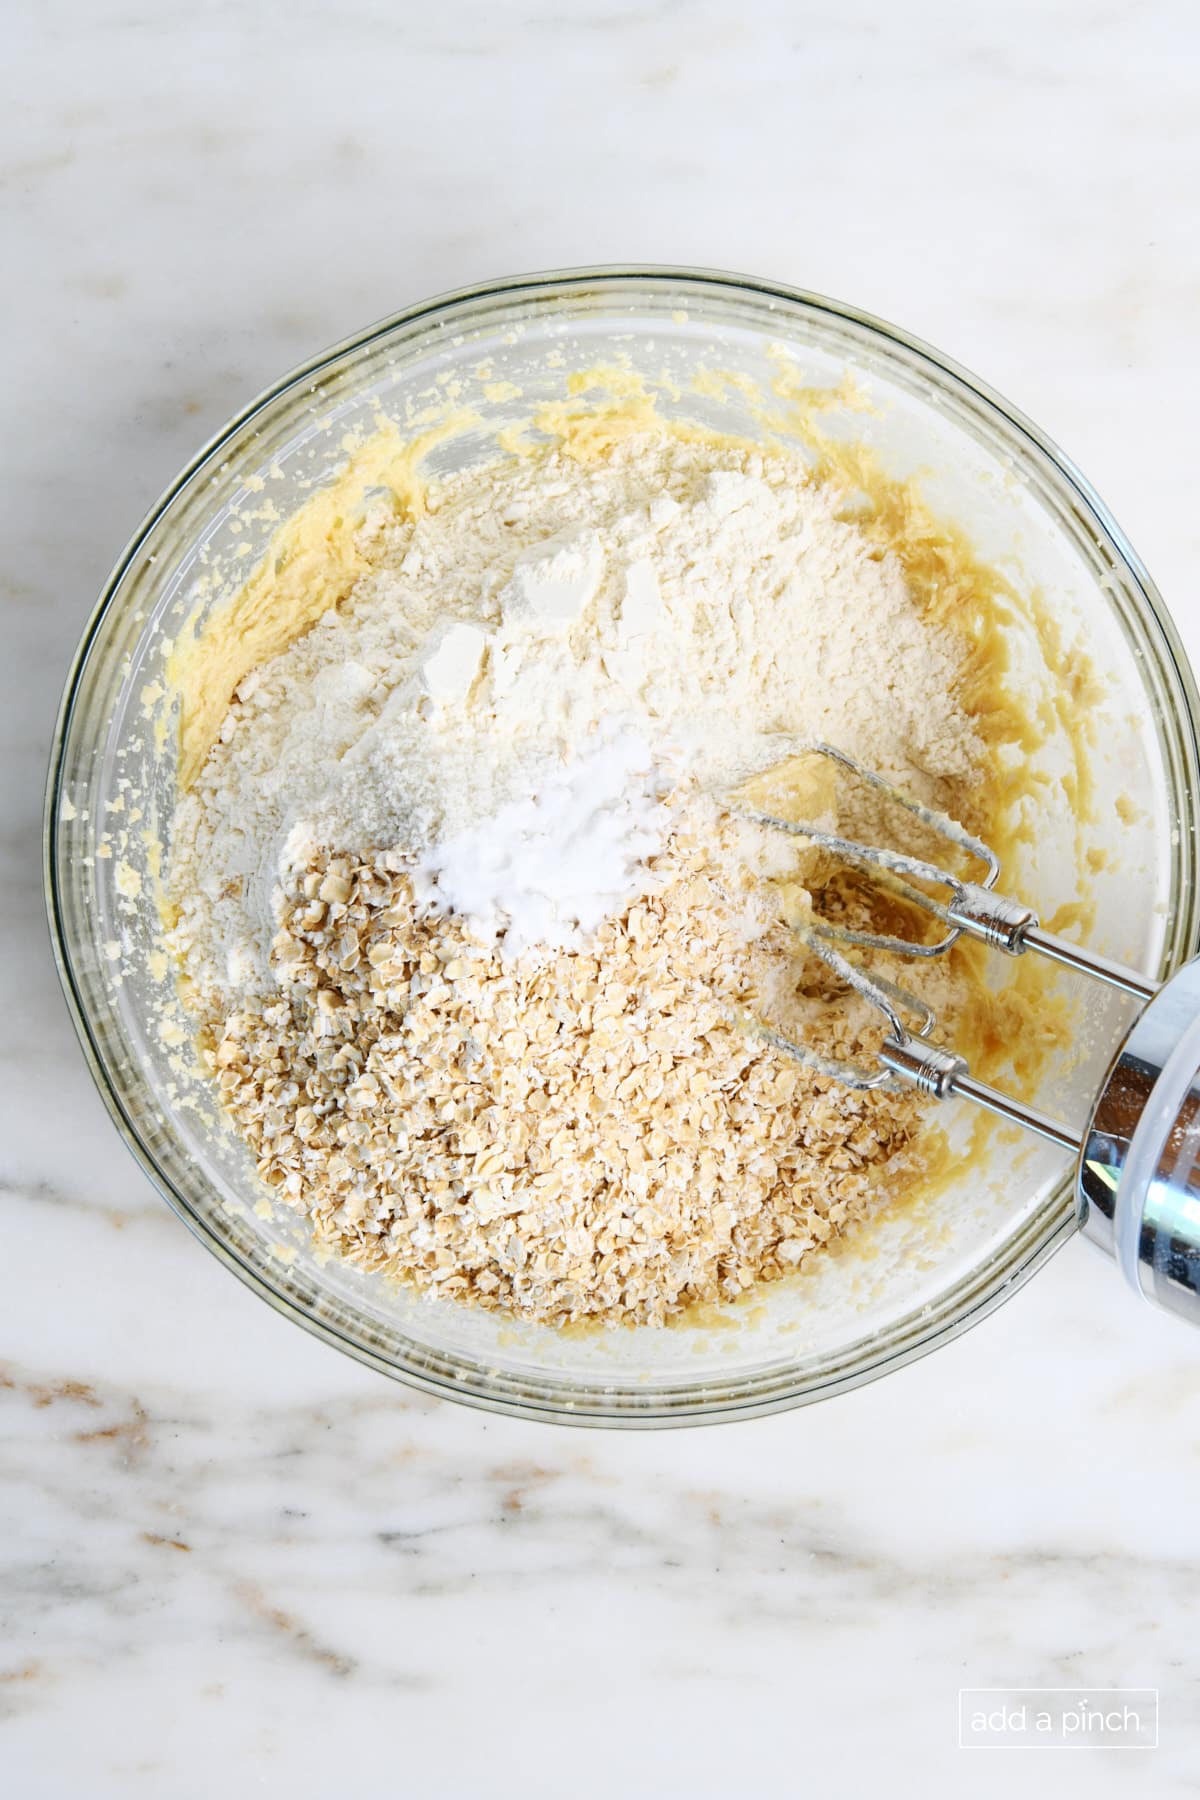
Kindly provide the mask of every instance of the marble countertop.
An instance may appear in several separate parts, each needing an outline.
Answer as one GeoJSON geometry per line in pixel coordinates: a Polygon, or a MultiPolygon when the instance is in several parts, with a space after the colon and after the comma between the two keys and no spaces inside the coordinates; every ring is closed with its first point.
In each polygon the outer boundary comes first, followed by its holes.
{"type": "Polygon", "coordinates": [[[882,1383],[814,1409],[723,1430],[620,1436],[516,1424],[429,1401],[354,1366],[278,1319],[203,1253],[128,1160],[92,1089],[57,990],[41,908],[38,831],[49,730],[69,656],[109,565],[137,520],[193,448],[266,381],[317,348],[421,295],[508,270],[608,261],[679,261],[748,269],[854,301],[927,337],[1010,395],[1082,463],[1150,564],[1193,652],[1200,657],[1193,419],[1200,410],[1197,25],[1187,4],[838,5],[582,0],[552,8],[473,0],[435,7],[320,0],[292,9],[50,0],[5,25],[12,94],[0,123],[5,315],[3,834],[3,1260],[0,1278],[0,1784],[16,1800],[184,1800],[216,1794],[608,1795],[999,1794],[1194,1794],[1199,1754],[1200,1339],[1127,1299],[1099,1255],[1076,1242],[982,1329],[882,1383]],[[1160,1749],[1009,1756],[956,1747],[960,1687],[1158,1687],[1160,1749]]]}

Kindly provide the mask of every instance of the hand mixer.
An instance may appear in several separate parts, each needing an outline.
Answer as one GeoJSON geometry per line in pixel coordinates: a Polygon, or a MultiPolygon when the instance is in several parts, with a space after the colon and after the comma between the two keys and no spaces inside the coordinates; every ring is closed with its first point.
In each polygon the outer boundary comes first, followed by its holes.
{"type": "Polygon", "coordinates": [[[757,823],[792,835],[871,875],[885,890],[941,922],[944,935],[928,944],[881,932],[851,930],[816,920],[794,927],[808,947],[882,1015],[889,1027],[875,1066],[833,1059],[763,1026],[761,1031],[776,1047],[855,1089],[910,1085],[931,1098],[962,1098],[1067,1150],[1075,1157],[1075,1197],[1081,1231],[1115,1257],[1130,1285],[1149,1300],[1200,1325],[1200,957],[1187,963],[1162,985],[1041,929],[1035,912],[995,891],[1001,864],[991,849],[949,819],[930,810],[839,749],[820,743],[804,748],[850,772],[980,867],[980,880],[964,880],[933,862],[733,802],[735,811],[757,823]],[[930,1041],[936,1016],[919,997],[862,965],[855,952],[888,952],[918,959],[941,956],[963,935],[1014,956],[1032,951],[1142,1001],[1142,1009],[1118,1048],[1081,1133],[972,1077],[965,1058],[930,1041]],[[925,891],[928,886],[946,891],[944,902],[925,891]]]}

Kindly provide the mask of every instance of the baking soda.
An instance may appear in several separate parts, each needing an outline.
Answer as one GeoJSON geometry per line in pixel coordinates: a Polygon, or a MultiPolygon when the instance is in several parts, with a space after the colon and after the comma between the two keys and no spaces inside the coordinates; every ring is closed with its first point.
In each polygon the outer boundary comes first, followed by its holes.
{"type": "Polygon", "coordinates": [[[580,948],[605,919],[634,900],[645,881],[648,862],[665,844],[672,816],[661,800],[661,779],[648,743],[628,730],[569,760],[530,774],[531,792],[436,846],[416,866],[413,889],[419,902],[460,916],[486,944],[498,943],[507,957],[535,947],[554,950],[580,948]]]}

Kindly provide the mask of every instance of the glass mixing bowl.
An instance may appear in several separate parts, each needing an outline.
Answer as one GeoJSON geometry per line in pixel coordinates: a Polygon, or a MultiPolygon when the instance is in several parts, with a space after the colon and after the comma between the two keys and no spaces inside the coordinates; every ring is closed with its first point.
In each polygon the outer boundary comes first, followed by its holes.
{"type": "MultiPolygon", "coordinates": [[[[660,410],[752,437],[764,429],[745,399],[746,380],[767,392],[784,364],[815,387],[835,387],[849,370],[870,410],[822,414],[825,429],[868,441],[890,474],[918,475],[930,504],[1023,587],[1039,589],[1057,631],[1013,624],[1009,647],[1028,681],[1053,694],[1067,645],[1082,642],[1106,685],[1091,757],[1096,799],[1089,843],[1108,852],[1098,873],[1085,872],[1054,744],[1038,753],[1050,796],[1035,850],[1002,877],[1009,890],[1048,912],[1089,885],[1095,947],[1150,972],[1172,969],[1196,948],[1197,695],[1176,635],[1140,562],[1087,482],[1029,422],[933,350],[850,307],[753,280],[684,269],[589,270],[522,278],[463,291],[408,310],[318,357],[257,399],[200,453],[151,512],[115,568],[77,651],[56,729],[47,802],[46,882],[60,975],[96,1082],[128,1146],[168,1201],[210,1249],[278,1310],[372,1367],[436,1393],[506,1412],[591,1424],[653,1425],[736,1418],[817,1399],[879,1375],[967,1328],[1028,1277],[1075,1228],[1068,1169],[1052,1147],[994,1136],[934,1199],[894,1206],[794,1279],[764,1288],[720,1321],[669,1328],[565,1334],[429,1299],[315,1254],[301,1218],[267,1204],[244,1145],[213,1123],[206,1083],[158,1029],[163,985],[151,977],[152,909],[121,906],[132,885],[150,891],[154,839],[167,834],[176,779],[171,745],[157,746],[144,712],[202,572],[244,543],[255,561],[274,528],[245,505],[266,470],[284,513],[342,459],[341,440],[380,412],[411,419],[449,392],[469,397],[483,423],[434,454],[443,469],[474,456],[541,397],[561,397],[565,372],[621,359],[656,379],[660,410]],[[116,801],[136,791],[144,817],[118,856],[96,855],[116,801]],[[719,369],[739,380],[695,379],[719,369]]],[[[1096,987],[1082,997],[1076,1048],[1042,1088],[1041,1103],[1067,1118],[1082,1119],[1128,1012],[1122,999],[1096,987]]]]}

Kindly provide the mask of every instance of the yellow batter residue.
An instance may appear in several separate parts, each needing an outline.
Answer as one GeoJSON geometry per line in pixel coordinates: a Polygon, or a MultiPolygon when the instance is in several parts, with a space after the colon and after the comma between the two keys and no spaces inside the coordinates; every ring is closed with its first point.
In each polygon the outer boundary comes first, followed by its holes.
{"type": "Polygon", "coordinates": [[[191,787],[216,737],[238,684],[251,668],[279,654],[327,611],[340,605],[368,566],[357,545],[369,492],[386,489],[399,510],[416,517],[424,510],[426,486],[421,466],[432,449],[472,423],[470,415],[459,412],[405,441],[394,424],[387,422],[353,453],[334,481],[321,489],[276,531],[267,551],[243,586],[215,611],[197,605],[180,632],[165,670],[169,689],[180,701],[178,783],[183,791],[191,787]]]}

